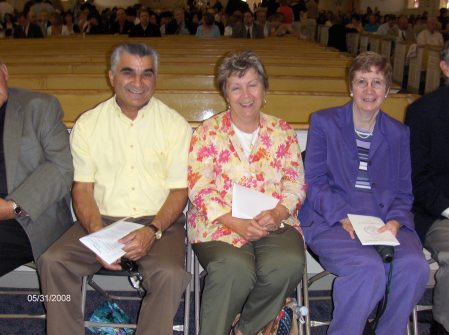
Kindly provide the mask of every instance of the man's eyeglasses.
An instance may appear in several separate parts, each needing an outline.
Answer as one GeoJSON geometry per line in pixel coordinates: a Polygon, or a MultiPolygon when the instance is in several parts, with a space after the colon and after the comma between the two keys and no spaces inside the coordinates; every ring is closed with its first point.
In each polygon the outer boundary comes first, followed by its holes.
{"type": "Polygon", "coordinates": [[[369,83],[370,83],[372,88],[375,89],[382,89],[386,87],[386,83],[384,80],[380,79],[373,79],[370,81],[364,78],[360,78],[358,79],[354,79],[353,81],[353,85],[358,88],[360,89],[364,89],[367,88],[369,83]]]}
{"type": "Polygon", "coordinates": [[[142,286],[143,278],[139,272],[137,263],[128,259],[129,258],[122,257],[120,263],[123,269],[124,270],[128,272],[128,280],[131,286],[135,289],[136,289],[140,297],[144,297],[146,295],[146,291],[142,286]]]}

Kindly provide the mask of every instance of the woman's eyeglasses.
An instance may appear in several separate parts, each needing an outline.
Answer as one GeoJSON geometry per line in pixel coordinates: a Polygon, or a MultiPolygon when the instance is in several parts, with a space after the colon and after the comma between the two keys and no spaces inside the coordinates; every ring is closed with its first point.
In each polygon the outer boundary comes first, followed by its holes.
{"type": "Polygon", "coordinates": [[[360,78],[358,79],[354,79],[353,81],[353,85],[358,88],[360,89],[364,89],[367,88],[369,83],[370,83],[372,88],[375,89],[381,89],[385,88],[386,84],[384,80],[380,79],[373,79],[370,81],[364,78],[360,78]]]}

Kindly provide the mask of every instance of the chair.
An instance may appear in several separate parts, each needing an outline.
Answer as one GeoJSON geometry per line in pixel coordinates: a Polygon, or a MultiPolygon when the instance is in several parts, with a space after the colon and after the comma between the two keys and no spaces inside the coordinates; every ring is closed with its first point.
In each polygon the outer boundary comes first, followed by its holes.
{"type": "MultiPolygon", "coordinates": [[[[84,276],[82,280],[81,297],[81,304],[82,314],[85,315],[88,285],[96,291],[109,300],[115,300],[140,301],[142,298],[136,294],[132,295],[121,296],[112,294],[103,289],[99,284],[94,281],[94,276],[102,276],[125,277],[129,275],[127,271],[113,271],[102,268],[93,275],[84,276]]],[[[185,335],[189,333],[190,297],[191,289],[192,287],[190,282],[185,290],[184,307],[184,321],[183,325],[173,325],[173,330],[178,331],[183,331],[185,335]]],[[[104,327],[127,328],[131,328],[135,329],[138,325],[134,324],[125,324],[105,323],[95,322],[84,320],[84,327],[104,327]]],[[[191,273],[191,266],[188,265],[192,263],[192,252],[190,244],[188,242],[186,257],[186,270],[191,273]]]]}
{"type": "MultiPolygon", "coordinates": [[[[417,304],[414,308],[412,312],[412,320],[413,334],[415,335],[419,335],[418,318],[418,312],[424,311],[428,311],[432,310],[432,305],[423,305],[417,304]]],[[[426,249],[424,249],[424,253],[426,254],[427,262],[428,262],[429,266],[433,264],[437,264],[436,261],[429,256],[427,256],[428,253],[426,249]]],[[[431,284],[428,283],[427,288],[429,288],[433,289],[434,287],[434,282],[429,283],[431,284]]],[[[433,276],[432,272],[431,272],[430,276],[433,276]]]]}
{"type": "MultiPolygon", "coordinates": [[[[18,313],[16,314],[0,314],[0,319],[44,319],[46,318],[46,314],[30,314],[18,313]]],[[[21,290],[7,291],[0,291],[0,294],[9,295],[26,295],[28,300],[28,297],[32,297],[33,296],[37,298],[40,294],[40,293],[39,289],[19,289],[21,290]]],[[[36,270],[36,266],[34,262],[31,262],[24,265],[32,269],[36,270]]]]}
{"type": "MultiPolygon", "coordinates": [[[[305,321],[305,335],[311,335],[311,328],[316,327],[325,326],[329,326],[331,321],[312,320],[310,310],[310,302],[320,300],[332,300],[332,296],[323,296],[311,298],[310,299],[308,290],[311,285],[322,279],[333,275],[329,272],[324,270],[308,278],[307,267],[307,263],[306,261],[304,273],[304,277],[302,282],[303,300],[303,305],[307,307],[309,312],[306,316],[305,321]]],[[[407,325],[407,335],[411,335],[410,325],[407,325]]],[[[414,335],[418,335],[417,330],[413,332],[414,335]]],[[[317,257],[312,253],[313,257],[317,257]]],[[[298,297],[298,301],[300,301],[299,296],[298,297]]],[[[413,315],[415,315],[415,310],[413,315]]],[[[302,334],[300,331],[300,335],[302,334]]],[[[418,306],[414,307],[417,308],[418,306]]]]}
{"type": "MultiPolygon", "coordinates": [[[[195,312],[195,335],[199,335],[200,305],[200,294],[201,290],[200,281],[200,277],[201,275],[199,270],[200,268],[199,262],[197,257],[198,256],[194,255],[190,242],[188,245],[187,254],[191,259],[190,263],[187,263],[187,271],[193,267],[193,272],[194,278],[193,282],[194,288],[195,312]]],[[[299,305],[304,302],[304,303],[303,306],[307,308],[307,314],[308,312],[308,305],[306,305],[305,301],[308,301],[303,296],[308,296],[307,291],[307,266],[305,262],[304,272],[302,282],[299,283],[296,290],[296,296],[298,304],[299,305]]],[[[310,335],[310,328],[308,333],[305,331],[302,322],[298,324],[299,335],[310,335]]],[[[308,314],[302,315],[307,317],[308,314]]],[[[191,283],[189,283],[188,290],[191,283]]],[[[189,334],[187,331],[185,334],[189,334]]],[[[189,297],[190,300],[190,294],[189,297]]]]}

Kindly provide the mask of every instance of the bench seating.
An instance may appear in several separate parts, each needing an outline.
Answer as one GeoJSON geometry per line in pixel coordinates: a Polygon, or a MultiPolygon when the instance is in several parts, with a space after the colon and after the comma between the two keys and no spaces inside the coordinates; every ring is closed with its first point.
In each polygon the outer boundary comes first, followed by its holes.
{"type": "MultiPolygon", "coordinates": [[[[312,92],[293,92],[269,91],[267,97],[267,104],[264,108],[264,112],[277,116],[293,124],[307,125],[311,113],[322,109],[344,104],[350,100],[347,94],[312,92]]],[[[217,91],[172,90],[156,90],[155,96],[183,115],[187,121],[194,125],[227,108],[225,101],[217,91]]],[[[72,125],[78,116],[83,112],[112,96],[112,90],[41,90],[57,97],[61,103],[65,114],[64,120],[68,126],[72,125]]],[[[406,108],[408,104],[416,99],[416,95],[395,94],[388,97],[384,104],[384,111],[399,121],[403,121],[406,108]]]]}
{"type": "MultiPolygon", "coordinates": [[[[62,74],[46,73],[44,74],[16,74],[11,76],[9,80],[9,85],[19,87],[36,90],[55,89],[106,89],[110,88],[109,80],[106,74],[62,74]]],[[[294,91],[313,92],[318,91],[343,93],[348,92],[346,81],[343,77],[317,77],[295,76],[270,76],[269,81],[270,89],[276,91],[294,91]]],[[[158,75],[157,80],[157,89],[170,89],[174,90],[179,89],[209,90],[215,88],[214,75],[188,74],[171,74],[163,73],[158,75]]]]}

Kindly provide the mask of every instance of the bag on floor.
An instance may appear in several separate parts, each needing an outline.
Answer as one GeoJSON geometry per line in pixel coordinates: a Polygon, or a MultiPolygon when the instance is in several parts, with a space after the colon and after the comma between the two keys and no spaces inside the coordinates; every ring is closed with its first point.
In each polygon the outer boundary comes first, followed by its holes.
{"type": "Polygon", "coordinates": [[[294,314],[294,310],[297,306],[296,301],[290,298],[287,298],[286,303],[278,314],[276,318],[266,326],[264,330],[257,335],[299,335],[298,322],[296,315],[294,314]]]}
{"type": "MultiPolygon", "coordinates": [[[[128,315],[115,303],[110,301],[106,301],[96,308],[90,317],[89,321],[93,322],[112,323],[116,323],[127,324],[131,323],[128,315]]],[[[94,334],[97,335],[133,335],[136,330],[129,328],[103,327],[91,327],[93,326],[87,328],[94,334]]]]}

